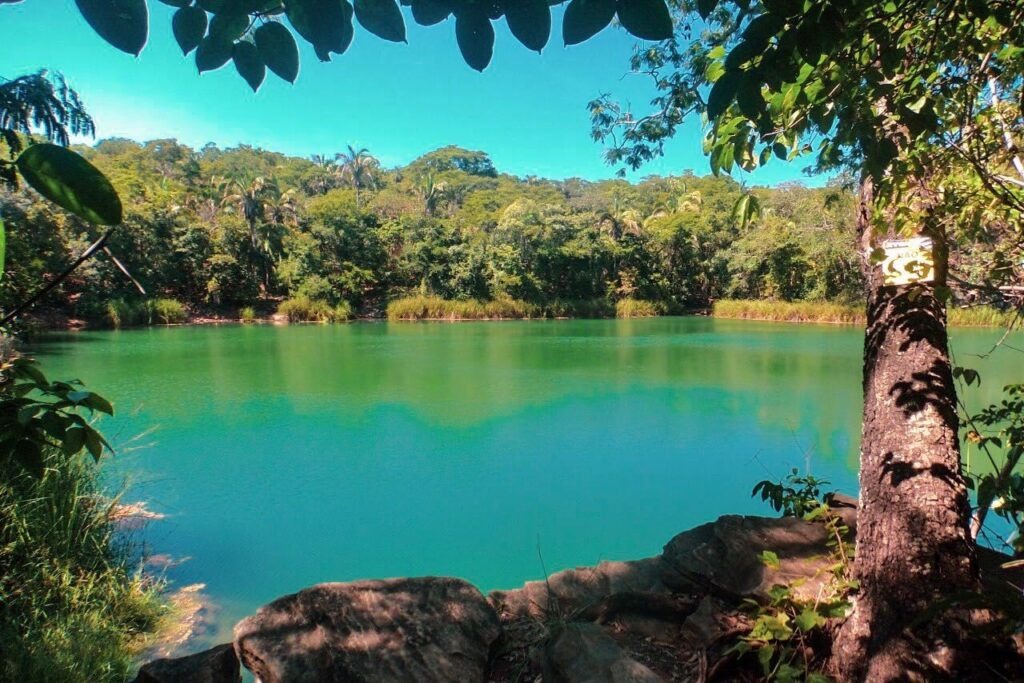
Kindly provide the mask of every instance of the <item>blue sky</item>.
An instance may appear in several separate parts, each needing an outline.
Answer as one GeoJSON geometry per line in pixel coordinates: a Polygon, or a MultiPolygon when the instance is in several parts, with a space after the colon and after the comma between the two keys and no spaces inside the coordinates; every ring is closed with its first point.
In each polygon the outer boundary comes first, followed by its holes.
{"type": "MultiPolygon", "coordinates": [[[[355,42],[346,54],[321,64],[303,42],[301,76],[292,86],[271,75],[255,95],[230,66],[198,77],[191,57],[183,58],[170,32],[171,8],[152,0],[150,41],[138,59],[117,51],[94,34],[70,0],[29,0],[20,4],[0,6],[6,41],[0,43],[0,76],[12,77],[44,67],[62,72],[81,95],[97,123],[98,137],[125,136],[140,140],[171,136],[197,148],[210,141],[226,147],[243,143],[301,156],[339,151],[349,144],[368,147],[386,166],[401,165],[436,147],[453,144],[489,152],[500,171],[553,178],[577,176],[592,179],[612,177],[615,170],[602,161],[602,147],[591,139],[586,102],[607,91],[643,110],[653,93],[645,77],[628,74],[628,59],[636,40],[618,28],[609,28],[585,44],[563,49],[560,38],[560,11],[556,10],[552,41],[541,56],[518,45],[502,22],[498,22],[495,55],[490,67],[481,74],[464,65],[455,42],[453,20],[427,29],[415,25],[408,14],[409,45],[393,44],[376,38],[357,26],[355,42]]],[[[701,123],[694,119],[667,145],[665,158],[649,164],[631,178],[651,174],[708,173],[708,164],[701,152],[701,123]]],[[[805,179],[798,164],[775,163],[753,174],[738,174],[749,183],[766,184],[805,179]]]]}

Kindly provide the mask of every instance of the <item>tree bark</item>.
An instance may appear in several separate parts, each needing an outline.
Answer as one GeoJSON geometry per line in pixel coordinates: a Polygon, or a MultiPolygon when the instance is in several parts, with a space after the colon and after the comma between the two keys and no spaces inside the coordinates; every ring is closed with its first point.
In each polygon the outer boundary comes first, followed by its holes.
{"type": "MultiPolygon", "coordinates": [[[[955,390],[949,357],[944,303],[936,296],[935,283],[885,287],[879,267],[871,263],[873,188],[870,178],[862,184],[858,222],[862,242],[867,292],[867,326],[865,335],[863,380],[864,404],[860,466],[860,495],[854,575],[860,584],[851,615],[838,634],[835,650],[836,664],[843,680],[933,680],[956,670],[958,630],[949,618],[921,620],[925,610],[941,597],[978,588],[978,574],[969,529],[969,499],[961,472],[955,390]]],[[[936,269],[940,282],[944,264],[937,258],[936,269]]]]}

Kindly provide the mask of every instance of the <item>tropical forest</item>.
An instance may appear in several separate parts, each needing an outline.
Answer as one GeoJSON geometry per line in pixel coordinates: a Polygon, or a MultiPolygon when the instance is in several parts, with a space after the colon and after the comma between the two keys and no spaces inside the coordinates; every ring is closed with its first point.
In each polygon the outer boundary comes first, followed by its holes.
{"type": "Polygon", "coordinates": [[[0,0],[0,361],[0,682],[305,683],[498,683],[1024,681],[1024,4],[1002,0],[0,0]]]}

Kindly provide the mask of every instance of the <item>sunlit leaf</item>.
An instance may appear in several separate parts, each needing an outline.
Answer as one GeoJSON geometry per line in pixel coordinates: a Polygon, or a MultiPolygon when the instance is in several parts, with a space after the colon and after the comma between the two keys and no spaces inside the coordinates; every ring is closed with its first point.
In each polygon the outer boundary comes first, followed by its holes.
{"type": "Polygon", "coordinates": [[[93,29],[107,42],[118,49],[133,55],[138,55],[146,44],[148,35],[148,10],[145,0],[76,0],[76,4],[83,16],[93,29]]]}
{"type": "Polygon", "coordinates": [[[491,22],[486,13],[479,5],[473,5],[456,15],[456,39],[464,59],[469,66],[479,71],[483,71],[492,59],[495,34],[491,22]]]}
{"type": "Polygon", "coordinates": [[[172,31],[177,42],[182,51],[186,55],[196,48],[206,33],[208,22],[206,12],[194,6],[180,9],[174,15],[172,19],[172,31]]]}
{"type": "Polygon", "coordinates": [[[673,36],[673,25],[671,16],[664,0],[618,0],[617,9],[617,15],[622,26],[633,35],[644,40],[667,40],[673,36]]]}
{"type": "Polygon", "coordinates": [[[404,20],[400,9],[395,0],[354,0],[354,13],[356,18],[362,26],[372,33],[386,40],[397,42],[404,42],[406,38],[406,32],[404,20]]]}
{"type": "Polygon", "coordinates": [[[94,166],[81,156],[60,146],[46,143],[28,146],[15,162],[23,178],[40,194],[69,211],[93,223],[109,225],[116,225],[122,221],[122,205],[117,193],[107,178],[94,166]]]}
{"type": "Polygon", "coordinates": [[[616,0],[572,0],[567,7],[563,19],[563,38],[565,45],[572,45],[584,42],[598,33],[610,24],[615,15],[616,9],[616,0]]]}
{"type": "Polygon", "coordinates": [[[275,22],[269,22],[259,27],[254,33],[253,37],[260,56],[266,67],[281,78],[291,83],[295,82],[299,69],[299,55],[297,46],[292,35],[282,24],[275,22]]]}

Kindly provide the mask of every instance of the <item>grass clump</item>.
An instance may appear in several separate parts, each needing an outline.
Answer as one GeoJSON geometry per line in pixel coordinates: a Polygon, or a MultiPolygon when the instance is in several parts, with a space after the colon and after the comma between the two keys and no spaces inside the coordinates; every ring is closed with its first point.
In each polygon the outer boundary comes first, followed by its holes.
{"type": "Polygon", "coordinates": [[[187,321],[187,312],[183,304],[175,299],[167,298],[159,298],[145,301],[126,301],[122,299],[115,299],[106,303],[104,321],[115,329],[142,325],[163,324],[179,324],[187,321]]]}
{"type": "Polygon", "coordinates": [[[957,308],[949,307],[948,312],[948,322],[950,326],[963,327],[995,327],[1010,328],[1011,326],[1019,328],[1021,324],[1021,320],[1016,311],[999,309],[991,306],[974,306],[970,307],[957,308]]]}
{"type": "Polygon", "coordinates": [[[656,317],[664,314],[664,307],[661,303],[647,300],[629,298],[625,298],[616,302],[615,313],[617,318],[633,318],[656,317]]]}
{"type": "Polygon", "coordinates": [[[866,323],[863,308],[834,303],[810,302],[794,302],[759,300],[721,300],[713,304],[713,316],[719,318],[742,319],[787,322],[804,322],[862,324],[866,323]]]}
{"type": "Polygon", "coordinates": [[[387,307],[387,319],[395,321],[436,320],[484,320],[525,319],[538,317],[541,311],[537,306],[518,299],[504,298],[486,301],[472,299],[466,300],[447,300],[436,296],[418,295],[393,300],[387,307]]]}
{"type": "Polygon", "coordinates": [[[115,506],[98,488],[98,467],[85,456],[67,456],[54,448],[45,455],[46,471],[42,478],[34,477],[11,462],[0,463],[0,640],[4,653],[0,660],[0,681],[120,682],[127,679],[139,650],[167,614],[158,587],[134,571],[131,548],[119,536],[113,515],[115,506]]]}
{"type": "Polygon", "coordinates": [[[167,325],[184,323],[187,319],[187,313],[183,304],[175,299],[165,298],[159,298],[145,302],[145,307],[148,314],[148,320],[149,324],[163,324],[167,325]]]}
{"type": "Polygon", "coordinates": [[[324,323],[345,321],[353,317],[351,305],[342,300],[338,305],[334,306],[325,301],[301,295],[282,301],[278,308],[278,313],[286,316],[289,322],[311,322],[324,323]]]}
{"type": "Polygon", "coordinates": [[[104,321],[114,328],[119,329],[123,327],[129,327],[141,324],[146,320],[145,309],[137,303],[129,302],[122,299],[115,299],[107,302],[104,313],[104,321]]]}
{"type": "Polygon", "coordinates": [[[257,317],[255,310],[252,306],[247,306],[240,309],[239,314],[240,323],[256,323],[257,317]]]}
{"type": "MultiPolygon", "coordinates": [[[[864,324],[866,319],[863,307],[833,303],[811,302],[795,302],[748,300],[723,300],[713,303],[713,317],[771,321],[864,324]]],[[[1001,327],[1020,326],[1020,321],[1013,310],[1004,310],[989,306],[948,308],[948,324],[952,327],[1001,327]]]]}

